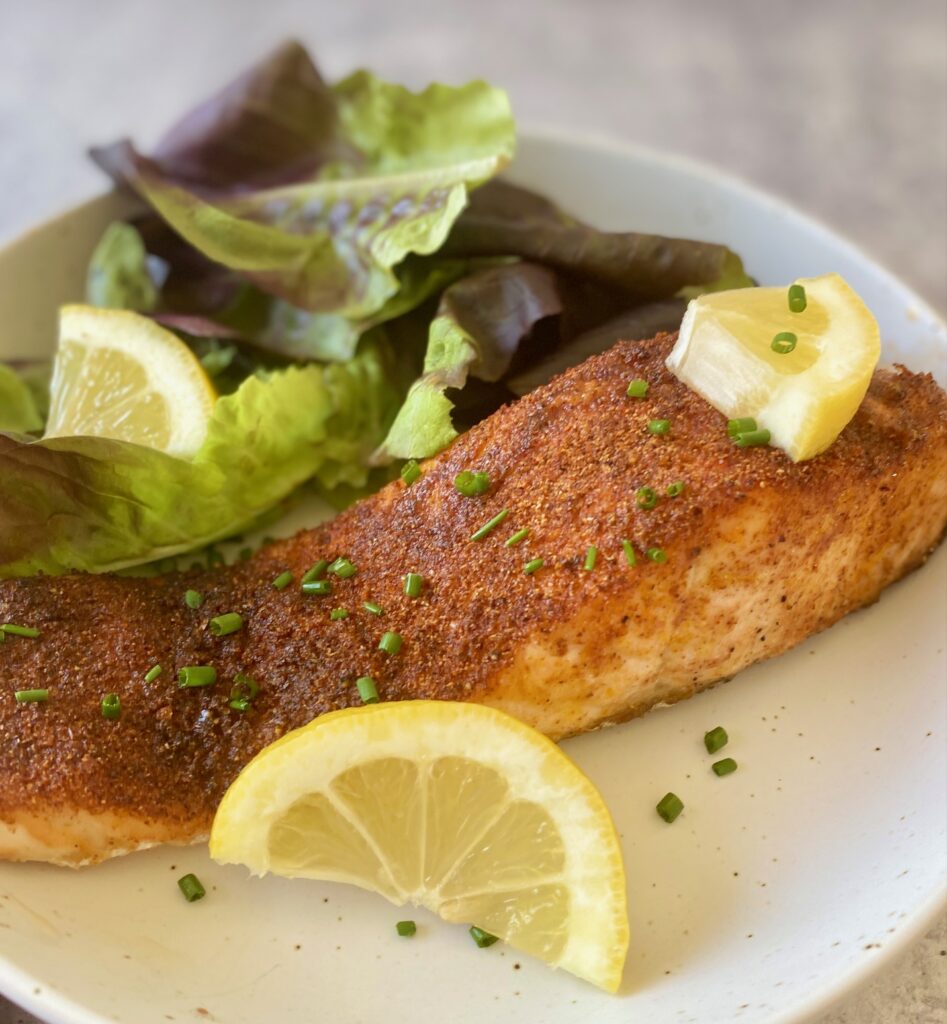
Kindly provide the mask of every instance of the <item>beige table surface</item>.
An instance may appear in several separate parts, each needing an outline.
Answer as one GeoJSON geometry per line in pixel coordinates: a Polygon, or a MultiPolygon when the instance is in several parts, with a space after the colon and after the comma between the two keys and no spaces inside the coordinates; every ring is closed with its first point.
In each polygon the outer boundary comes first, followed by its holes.
{"type": "MultiPolygon", "coordinates": [[[[0,0],[0,244],[45,217],[101,189],[101,179],[82,157],[85,146],[131,133],[146,147],[179,112],[283,38],[295,34],[310,44],[329,78],[362,65],[414,87],[435,79],[457,82],[479,75],[508,88],[521,124],[555,125],[614,136],[705,160],[784,197],[837,228],[912,285],[942,313],[947,311],[947,0],[745,0],[584,0],[203,0],[0,0]]],[[[947,1020],[947,929],[943,920],[899,960],[825,1018],[825,1024],[945,1024],[947,1020]]],[[[34,1024],[34,1019],[0,998],[0,1024],[34,1024]]]]}

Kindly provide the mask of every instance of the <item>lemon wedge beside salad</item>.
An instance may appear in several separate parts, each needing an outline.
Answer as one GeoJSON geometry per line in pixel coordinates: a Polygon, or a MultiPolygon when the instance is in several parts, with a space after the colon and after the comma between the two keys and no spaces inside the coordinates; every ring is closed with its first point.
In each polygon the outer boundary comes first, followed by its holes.
{"type": "Polygon", "coordinates": [[[858,294],[837,273],[798,280],[793,286],[743,289],[704,295],[690,302],[666,365],[675,375],[730,419],[753,418],[761,430],[769,430],[771,444],[784,450],[795,461],[810,459],[828,448],[852,418],[863,399],[880,356],[880,334],[876,320],[858,294]]]}

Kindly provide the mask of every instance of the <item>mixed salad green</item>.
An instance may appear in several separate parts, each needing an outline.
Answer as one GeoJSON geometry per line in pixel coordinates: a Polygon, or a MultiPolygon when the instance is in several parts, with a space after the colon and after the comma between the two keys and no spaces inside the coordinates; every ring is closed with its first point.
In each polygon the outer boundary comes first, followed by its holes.
{"type": "Polygon", "coordinates": [[[138,445],[96,437],[41,439],[45,399],[39,370],[26,375],[0,365],[0,576],[113,569],[168,558],[244,530],[304,484],[351,499],[367,492],[396,471],[400,460],[435,455],[461,431],[565,366],[621,337],[642,337],[679,323],[684,295],[750,283],[737,256],[721,245],[640,234],[599,231],[579,222],[539,195],[497,177],[514,156],[515,128],[506,94],[480,81],[457,87],[434,85],[417,94],[362,71],[327,85],[300,44],[289,42],[188,114],[145,157],[128,140],[91,151],[94,159],[121,189],[132,190],[143,200],[138,217],[110,226],[91,255],[86,300],[96,306],[139,310],[177,332],[197,353],[220,392],[205,443],[193,460],[177,459],[138,445]]]}

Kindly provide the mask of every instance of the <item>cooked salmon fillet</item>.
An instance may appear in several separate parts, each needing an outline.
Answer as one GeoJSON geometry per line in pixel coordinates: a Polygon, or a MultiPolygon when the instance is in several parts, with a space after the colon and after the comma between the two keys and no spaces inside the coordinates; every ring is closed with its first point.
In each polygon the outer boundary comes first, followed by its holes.
{"type": "Polygon", "coordinates": [[[0,858],[82,864],[160,842],[186,843],[206,835],[220,797],[244,764],[265,745],[324,712],[359,702],[356,677],[373,676],[382,700],[433,698],[484,702],[502,708],[556,739],[642,714],[657,703],[679,701],[795,644],[877,597],[884,587],[924,561],[947,525],[947,397],[929,376],[896,369],[878,372],[855,419],[825,455],[798,465],[772,448],[737,449],[727,436],[724,418],[667,372],[663,363],[675,337],[663,334],[647,342],[621,343],[500,411],[462,436],[409,486],[398,480],[321,527],[269,545],[243,564],[145,579],[81,575],[0,583],[0,621],[39,628],[39,638],[7,636],[0,653],[0,858]],[[333,581],[329,597],[301,594],[298,580],[317,559],[350,558],[358,574],[333,581]],[[230,688],[238,671],[254,676],[262,690],[244,713],[229,707],[230,688]],[[463,497],[452,484],[458,471],[487,470],[492,487],[482,496],[463,497]],[[216,667],[217,683],[203,688],[179,689],[177,671],[196,664],[216,667]],[[244,628],[223,638],[210,635],[209,619],[229,611],[243,616],[244,628]],[[119,720],[103,718],[99,702],[112,691],[122,698],[119,720]],[[17,704],[13,690],[48,688],[46,703],[17,704]],[[377,649],[384,631],[398,631],[404,644],[395,656],[377,649]],[[632,377],[651,382],[646,399],[629,399],[624,392],[632,377]],[[505,509],[509,514],[484,540],[472,541],[471,534],[505,509]],[[404,594],[404,576],[412,571],[424,577],[421,597],[404,594]],[[635,492],[649,486],[659,495],[655,508],[640,508],[635,492]],[[652,418],[670,418],[670,434],[654,437],[646,428],[652,418]],[[288,569],[296,578],[285,590],[274,589],[273,579],[288,569]],[[184,603],[188,588],[205,598],[196,611],[184,603]],[[531,532],[517,547],[503,543],[521,527],[531,532]],[[584,569],[587,548],[599,549],[594,569],[584,569]],[[528,575],[523,564],[539,557],[543,567],[528,575]],[[629,565],[622,539],[632,544],[637,564],[629,565]],[[164,671],[149,683],[143,677],[157,663],[164,671]],[[666,497],[667,486],[681,482],[682,494],[666,497]],[[339,606],[349,617],[329,620],[339,606]]]}

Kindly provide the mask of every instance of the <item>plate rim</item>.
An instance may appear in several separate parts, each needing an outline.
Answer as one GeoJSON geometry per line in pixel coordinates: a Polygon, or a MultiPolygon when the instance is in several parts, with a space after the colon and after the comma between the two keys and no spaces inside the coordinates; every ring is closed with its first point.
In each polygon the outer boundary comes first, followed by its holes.
{"type": "MultiPolygon", "coordinates": [[[[518,142],[535,142],[615,156],[651,166],[669,168],[711,184],[740,199],[768,209],[830,243],[854,259],[870,265],[889,287],[910,301],[911,308],[933,325],[947,348],[947,310],[943,314],[884,263],[821,218],[799,208],[777,194],[700,158],[631,141],[606,132],[571,128],[565,125],[529,122],[520,130],[518,142]]],[[[930,892],[920,908],[873,957],[855,963],[832,984],[827,985],[804,1001],[777,1011],[772,1024],[805,1024],[818,1019],[848,998],[900,958],[927,932],[947,907],[947,875],[938,888],[930,892]]],[[[108,1017],[45,985],[44,980],[21,969],[0,952],[0,995],[50,1024],[108,1024],[108,1017]]],[[[16,235],[0,239],[0,254],[19,246],[35,236],[97,204],[119,201],[119,190],[101,191],[54,213],[16,235]]]]}

